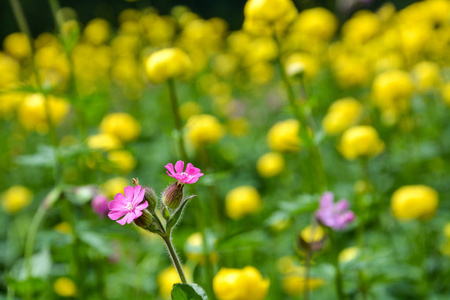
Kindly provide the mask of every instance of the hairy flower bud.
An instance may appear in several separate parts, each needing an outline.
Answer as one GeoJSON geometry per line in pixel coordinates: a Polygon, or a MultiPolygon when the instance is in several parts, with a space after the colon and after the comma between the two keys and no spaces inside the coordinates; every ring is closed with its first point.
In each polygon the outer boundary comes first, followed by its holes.
{"type": "Polygon", "coordinates": [[[156,207],[158,202],[158,198],[153,188],[149,187],[144,187],[145,191],[144,200],[148,201],[149,205],[148,209],[152,211],[154,211],[156,207]]]}
{"type": "Polygon", "coordinates": [[[144,229],[150,226],[152,222],[152,217],[148,210],[143,210],[141,216],[135,219],[134,218],[134,223],[138,226],[144,229]]]}
{"type": "Polygon", "coordinates": [[[183,188],[184,188],[184,184],[180,183],[177,181],[172,184],[163,192],[162,199],[163,203],[168,207],[172,209],[176,209],[180,204],[183,198],[184,193],[183,188]]]}

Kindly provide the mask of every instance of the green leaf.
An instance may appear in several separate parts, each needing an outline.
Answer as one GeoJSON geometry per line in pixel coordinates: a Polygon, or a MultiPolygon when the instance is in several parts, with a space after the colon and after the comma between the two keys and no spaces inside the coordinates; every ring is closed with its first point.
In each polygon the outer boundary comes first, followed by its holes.
{"type": "Polygon", "coordinates": [[[196,284],[175,284],[173,287],[171,294],[172,300],[207,300],[208,298],[205,291],[198,285],[196,284]]]}
{"type": "Polygon", "coordinates": [[[83,231],[85,232],[79,232],[79,237],[81,241],[88,245],[92,248],[96,250],[100,253],[106,257],[112,254],[112,250],[106,238],[100,234],[93,232],[87,231],[83,231]]]}

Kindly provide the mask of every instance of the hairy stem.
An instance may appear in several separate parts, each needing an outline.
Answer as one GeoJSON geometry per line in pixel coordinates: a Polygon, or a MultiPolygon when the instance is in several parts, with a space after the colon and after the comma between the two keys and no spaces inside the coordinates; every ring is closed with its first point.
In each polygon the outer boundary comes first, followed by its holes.
{"type": "Polygon", "coordinates": [[[160,235],[162,238],[167,248],[170,257],[172,261],[174,266],[176,269],[181,281],[183,284],[187,284],[186,276],[185,275],[179,258],[174,247],[172,242],[171,233],[169,232],[169,233],[160,235]]]}

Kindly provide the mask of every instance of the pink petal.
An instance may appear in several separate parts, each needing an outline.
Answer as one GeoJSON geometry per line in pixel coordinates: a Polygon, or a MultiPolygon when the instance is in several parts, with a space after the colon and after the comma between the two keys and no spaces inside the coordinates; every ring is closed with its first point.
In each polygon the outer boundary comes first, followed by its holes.
{"type": "Polygon", "coordinates": [[[137,219],[138,218],[143,214],[142,211],[135,211],[134,213],[133,220],[137,219]]]}
{"type": "Polygon", "coordinates": [[[133,198],[133,196],[134,188],[132,186],[128,186],[124,188],[125,198],[126,196],[127,202],[132,202],[133,198]]]}
{"type": "Polygon", "coordinates": [[[172,177],[180,181],[182,181],[182,180],[184,176],[179,174],[176,174],[172,177]]]}
{"type": "Polygon", "coordinates": [[[126,213],[127,215],[127,211],[121,210],[120,211],[114,210],[116,211],[111,211],[108,213],[108,217],[112,220],[116,220],[125,215],[126,213]]]}
{"type": "Polygon", "coordinates": [[[125,224],[127,220],[127,216],[129,215],[126,216],[120,220],[117,221],[115,221],[121,225],[125,225],[125,224]]]}
{"type": "Polygon", "coordinates": [[[320,207],[327,208],[333,205],[334,197],[333,193],[331,192],[325,192],[321,198],[320,201],[320,207]]]}
{"type": "Polygon", "coordinates": [[[118,203],[122,203],[126,205],[127,202],[126,199],[122,193],[117,193],[114,198],[114,200],[120,202],[118,203]]]}
{"type": "Polygon", "coordinates": [[[141,186],[139,185],[138,185],[134,187],[133,199],[136,198],[137,194],[138,196],[141,190],[141,186]]]}
{"type": "Polygon", "coordinates": [[[137,196],[136,195],[132,202],[133,207],[134,207],[142,202],[145,195],[145,188],[144,190],[143,188],[137,196]]]}
{"type": "Polygon", "coordinates": [[[174,168],[172,163],[170,163],[165,166],[165,168],[169,171],[167,172],[166,170],[166,172],[169,176],[173,177],[175,174],[174,168]],[[169,173],[170,171],[170,175],[169,173]]]}
{"type": "Polygon", "coordinates": [[[126,218],[126,223],[129,224],[132,222],[133,222],[134,219],[137,218],[135,213],[131,212],[127,214],[125,218],[126,218]]]}
{"type": "Polygon", "coordinates": [[[199,177],[203,176],[205,174],[200,173],[196,175],[195,175],[190,179],[187,181],[185,182],[188,184],[192,184],[198,181],[199,177]]]}
{"type": "Polygon", "coordinates": [[[339,211],[343,211],[348,210],[349,206],[349,202],[345,199],[342,199],[338,201],[335,205],[336,209],[339,211]]]}
{"type": "Polygon", "coordinates": [[[175,169],[177,173],[183,173],[184,169],[184,162],[180,160],[178,161],[177,161],[175,165],[175,169]]]}
{"type": "Polygon", "coordinates": [[[148,207],[148,203],[146,200],[145,202],[139,205],[134,209],[138,211],[139,211],[143,210],[148,207]]]}
{"type": "Polygon", "coordinates": [[[186,168],[185,172],[189,174],[189,173],[191,169],[192,168],[196,168],[190,163],[188,163],[186,167],[186,168]]]}
{"type": "Polygon", "coordinates": [[[194,168],[191,168],[189,172],[187,172],[188,174],[192,176],[197,174],[200,173],[201,170],[198,168],[192,167],[194,168]]]}
{"type": "Polygon", "coordinates": [[[119,201],[118,200],[114,200],[110,202],[109,201],[108,206],[109,210],[126,210],[126,205],[125,205],[119,201]]]}

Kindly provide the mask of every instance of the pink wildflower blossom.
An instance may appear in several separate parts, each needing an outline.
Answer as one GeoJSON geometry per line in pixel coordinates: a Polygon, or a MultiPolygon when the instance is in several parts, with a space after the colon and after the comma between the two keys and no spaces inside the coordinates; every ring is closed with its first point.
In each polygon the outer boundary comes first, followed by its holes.
{"type": "Polygon", "coordinates": [[[323,194],[320,200],[320,207],[316,213],[316,217],[322,224],[331,228],[335,230],[343,230],[347,228],[348,224],[354,220],[355,216],[353,211],[349,210],[349,203],[346,199],[342,199],[335,203],[334,202],[334,196],[332,192],[327,192],[323,194]]]}
{"type": "Polygon", "coordinates": [[[184,162],[180,160],[175,165],[175,171],[172,163],[167,164],[165,167],[167,170],[166,172],[169,176],[174,178],[183,184],[192,184],[198,181],[199,177],[203,176],[204,175],[199,168],[194,167],[191,163],[188,163],[185,171],[183,171],[184,169],[184,162]]]}
{"type": "Polygon", "coordinates": [[[107,197],[103,195],[99,194],[100,195],[95,196],[91,202],[91,205],[94,212],[99,216],[103,218],[104,217],[105,217],[109,210],[108,205],[109,201],[107,197]]]}
{"type": "Polygon", "coordinates": [[[112,220],[116,220],[124,216],[126,216],[116,222],[122,225],[128,224],[142,215],[142,211],[149,206],[147,201],[141,204],[144,198],[145,193],[145,189],[141,189],[141,185],[139,185],[135,187],[129,186],[125,187],[124,192],[125,196],[121,193],[116,194],[113,201],[109,202],[108,207],[110,211],[108,215],[112,220]]]}

